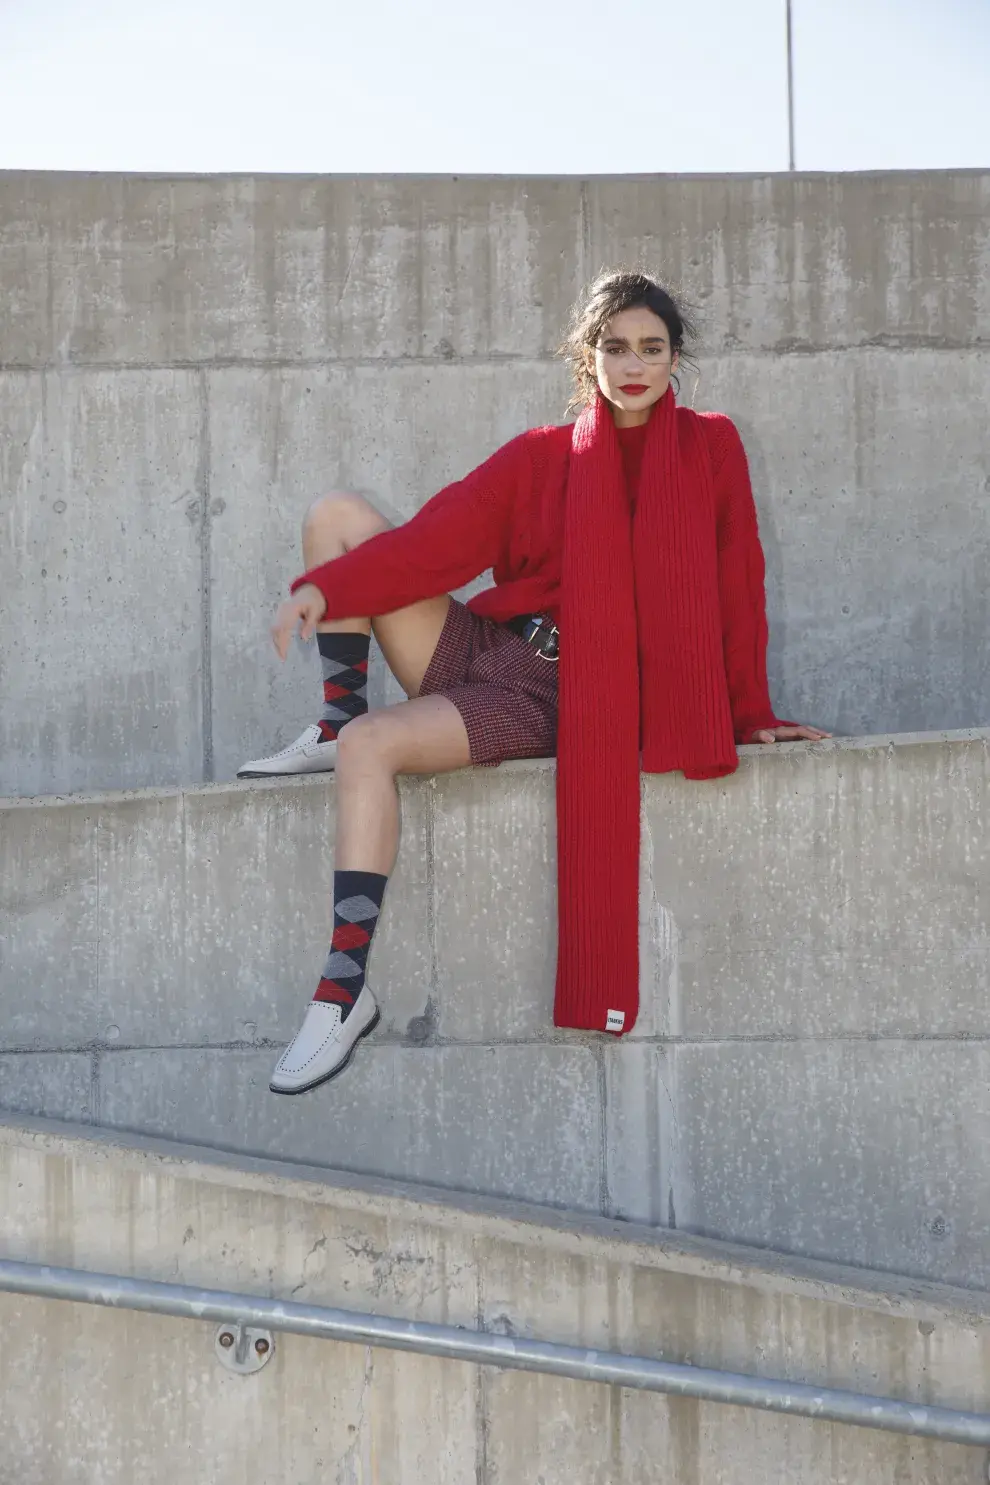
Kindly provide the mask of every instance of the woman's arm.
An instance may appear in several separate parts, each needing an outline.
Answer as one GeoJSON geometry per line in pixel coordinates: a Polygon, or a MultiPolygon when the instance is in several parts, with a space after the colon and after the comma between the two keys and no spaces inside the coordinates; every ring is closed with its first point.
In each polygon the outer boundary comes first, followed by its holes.
{"type": "Polygon", "coordinates": [[[718,572],[724,658],[736,743],[765,742],[803,738],[816,741],[828,735],[815,728],[782,721],[775,716],[769,694],[766,663],[768,636],[765,595],[765,563],[745,451],[737,429],[727,416],[706,417],[713,462],[717,518],[718,572]]]}
{"type": "Polygon", "coordinates": [[[327,603],[323,619],[332,620],[355,614],[373,617],[455,589],[496,564],[507,539],[516,494],[527,465],[525,434],[509,442],[465,478],[440,490],[409,522],[370,538],[352,551],[309,571],[290,585],[293,593],[306,584],[317,587],[327,603]]]}

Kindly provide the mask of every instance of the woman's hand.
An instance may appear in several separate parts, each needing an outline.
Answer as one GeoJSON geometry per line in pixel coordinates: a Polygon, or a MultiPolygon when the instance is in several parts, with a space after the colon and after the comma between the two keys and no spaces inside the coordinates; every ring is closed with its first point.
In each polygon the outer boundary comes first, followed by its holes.
{"type": "Polygon", "coordinates": [[[818,741],[829,738],[832,734],[813,727],[801,725],[783,725],[772,728],[760,729],[753,732],[748,740],[755,744],[771,744],[777,741],[795,741],[799,740],[818,741]]]}
{"type": "Polygon", "coordinates": [[[279,606],[271,632],[274,644],[280,658],[284,661],[297,623],[301,622],[300,637],[304,640],[310,639],[315,631],[316,624],[322,619],[327,607],[326,598],[314,584],[304,584],[291,597],[279,606]]]}

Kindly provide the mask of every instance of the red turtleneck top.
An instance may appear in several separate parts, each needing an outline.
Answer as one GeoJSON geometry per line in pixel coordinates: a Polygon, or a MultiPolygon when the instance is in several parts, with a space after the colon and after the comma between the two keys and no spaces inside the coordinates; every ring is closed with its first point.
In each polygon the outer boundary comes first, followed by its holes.
{"type": "Polygon", "coordinates": [[[635,511],[640,475],[649,427],[649,421],[643,424],[630,427],[616,428],[631,509],[635,511]]]}

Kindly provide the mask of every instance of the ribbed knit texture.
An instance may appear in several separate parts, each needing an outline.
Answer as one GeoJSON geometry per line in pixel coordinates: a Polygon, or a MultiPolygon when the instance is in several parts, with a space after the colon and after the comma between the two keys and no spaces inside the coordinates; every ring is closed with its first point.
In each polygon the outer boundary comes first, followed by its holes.
{"type": "Polygon", "coordinates": [[[558,768],[559,944],[555,1023],[564,1026],[631,1031],[638,1007],[638,923],[639,771],[682,770],[689,778],[716,778],[737,766],[735,742],[746,742],[757,728],[778,726],[767,690],[764,564],[744,449],[729,418],[677,408],[670,390],[651,415],[633,516],[614,421],[600,399],[572,426],[535,429],[509,442],[466,478],[440,492],[407,524],[385,532],[295,581],[316,583],[327,599],[327,621],[358,613],[376,616],[458,587],[492,567],[496,585],[470,600],[472,611],[499,622],[525,612],[549,612],[561,621],[558,768]],[[587,712],[588,685],[607,675],[610,705],[607,726],[587,712]],[[609,1010],[622,1014],[621,1026],[607,1023],[609,1010]]]}
{"type": "Polygon", "coordinates": [[[733,771],[736,760],[719,625],[718,570],[711,463],[694,418],[679,418],[672,390],[654,408],[645,442],[635,513],[631,513],[619,443],[609,406],[599,397],[574,426],[566,503],[562,590],[557,782],[559,939],[554,1021],[558,1025],[598,1030],[632,1028],[638,1011],[638,904],[640,747],[647,771],[681,769],[706,778],[733,771]],[[609,674],[609,726],[587,726],[587,676],[609,674]]]}
{"type": "Polygon", "coordinates": [[[631,509],[635,510],[639,491],[641,471],[649,429],[649,421],[645,424],[616,429],[625,479],[627,494],[631,509]]]}

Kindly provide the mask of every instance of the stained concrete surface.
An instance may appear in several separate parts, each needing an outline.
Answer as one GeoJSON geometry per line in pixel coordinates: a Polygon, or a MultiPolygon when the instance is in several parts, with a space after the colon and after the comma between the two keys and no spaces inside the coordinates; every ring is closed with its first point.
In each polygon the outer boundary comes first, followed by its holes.
{"type": "MultiPolygon", "coordinates": [[[[27,797],[0,802],[0,1108],[89,1123],[96,1145],[35,1131],[0,1144],[0,1233],[7,1252],[273,1288],[400,1309],[413,1285],[415,1313],[645,1350],[661,1341],[681,1356],[984,1407],[986,1335],[957,1296],[897,1316],[864,1277],[833,1306],[815,1258],[987,1286],[987,732],[989,717],[986,496],[990,474],[990,174],[942,174],[573,180],[160,178],[0,174],[0,790],[27,797]],[[713,786],[647,778],[642,792],[641,1019],[622,1042],[553,1031],[553,765],[527,764],[403,784],[403,846],[371,963],[384,1024],[339,1084],[301,1100],[273,1099],[266,1078],[312,989],[328,937],[332,780],[197,787],[298,733],[320,696],[312,646],[278,665],[266,636],[270,613],[298,568],[297,523],[312,496],[339,486],[370,492],[397,521],[521,428],[564,418],[565,377],[552,355],[573,295],[601,263],[642,259],[666,269],[700,308],[705,344],[681,396],[736,417],[750,457],[767,561],[771,687],[780,712],[864,737],[745,756],[738,776],[713,786]],[[275,1206],[211,1205],[213,1155],[125,1153],[108,1125],[324,1167],[417,1179],[448,1190],[455,1253],[403,1211],[352,1197],[340,1240],[305,1216],[284,1172],[263,1177],[275,1206]],[[539,1203],[534,1239],[496,1252],[504,1212],[471,1224],[469,1191],[539,1203]],[[705,1235],[805,1255],[780,1288],[781,1258],[725,1257],[736,1278],[699,1288],[705,1235]],[[686,1267],[655,1284],[609,1265],[639,1222],[686,1267]],[[563,1258],[548,1237],[558,1208],[623,1219],[597,1250],[583,1231],[563,1258]]],[[[191,1446],[199,1479],[309,1479],[620,1485],[660,1469],[690,1485],[982,1480],[978,1454],[818,1425],[288,1340],[274,1399],[217,1374],[207,1336],[195,1358],[182,1323],[6,1299],[0,1384],[19,1482],[111,1482],[188,1476],[191,1446]]],[[[399,697],[377,658],[370,685],[374,705],[399,697]]]]}
{"type": "MultiPolygon", "coordinates": [[[[367,1181],[264,1161],[226,1161],[189,1147],[14,1119],[0,1125],[0,1241],[6,1257],[293,1299],[847,1388],[977,1410],[984,1408],[989,1375],[987,1295],[611,1223],[483,1199],[457,1198],[417,1185],[367,1181]]],[[[216,1362],[211,1324],[0,1294],[5,1340],[0,1352],[5,1461],[21,1485],[126,1485],[194,1478],[203,1485],[314,1480],[418,1485],[426,1479],[457,1485],[628,1485],[662,1477],[687,1485],[822,1485],[978,1485],[987,1451],[551,1378],[508,1373],[377,1349],[278,1335],[273,1360],[252,1378],[231,1377],[216,1362]]]]}
{"type": "MultiPolygon", "coordinates": [[[[553,357],[573,296],[602,263],[642,259],[667,271],[698,306],[704,334],[700,385],[688,371],[682,396],[736,417],[750,454],[767,555],[772,693],[782,712],[849,734],[987,725],[990,682],[986,588],[990,284],[990,175],[979,172],[631,179],[142,177],[0,173],[0,516],[9,537],[0,547],[7,620],[0,636],[0,791],[20,795],[229,779],[241,763],[295,737],[319,700],[318,666],[298,648],[282,667],[267,640],[271,613],[299,568],[298,523],[313,497],[340,486],[371,492],[399,520],[522,428],[564,418],[566,378],[553,357]]],[[[377,701],[399,697],[376,658],[371,689],[377,701]]]]}
{"type": "Polygon", "coordinates": [[[552,1028],[555,943],[553,764],[539,761],[402,783],[403,845],[369,966],[382,1005],[383,1025],[339,1082],[298,1100],[270,1096],[266,1079],[314,987],[327,944],[334,780],[325,778],[7,802],[0,809],[0,1108],[72,1117],[235,1149],[497,1194],[968,1284],[987,1284],[988,979],[985,913],[990,877],[986,808],[990,735],[958,733],[747,750],[737,776],[714,783],[644,777],[641,876],[641,1015],[632,1035],[619,1041],[552,1028]]]}

